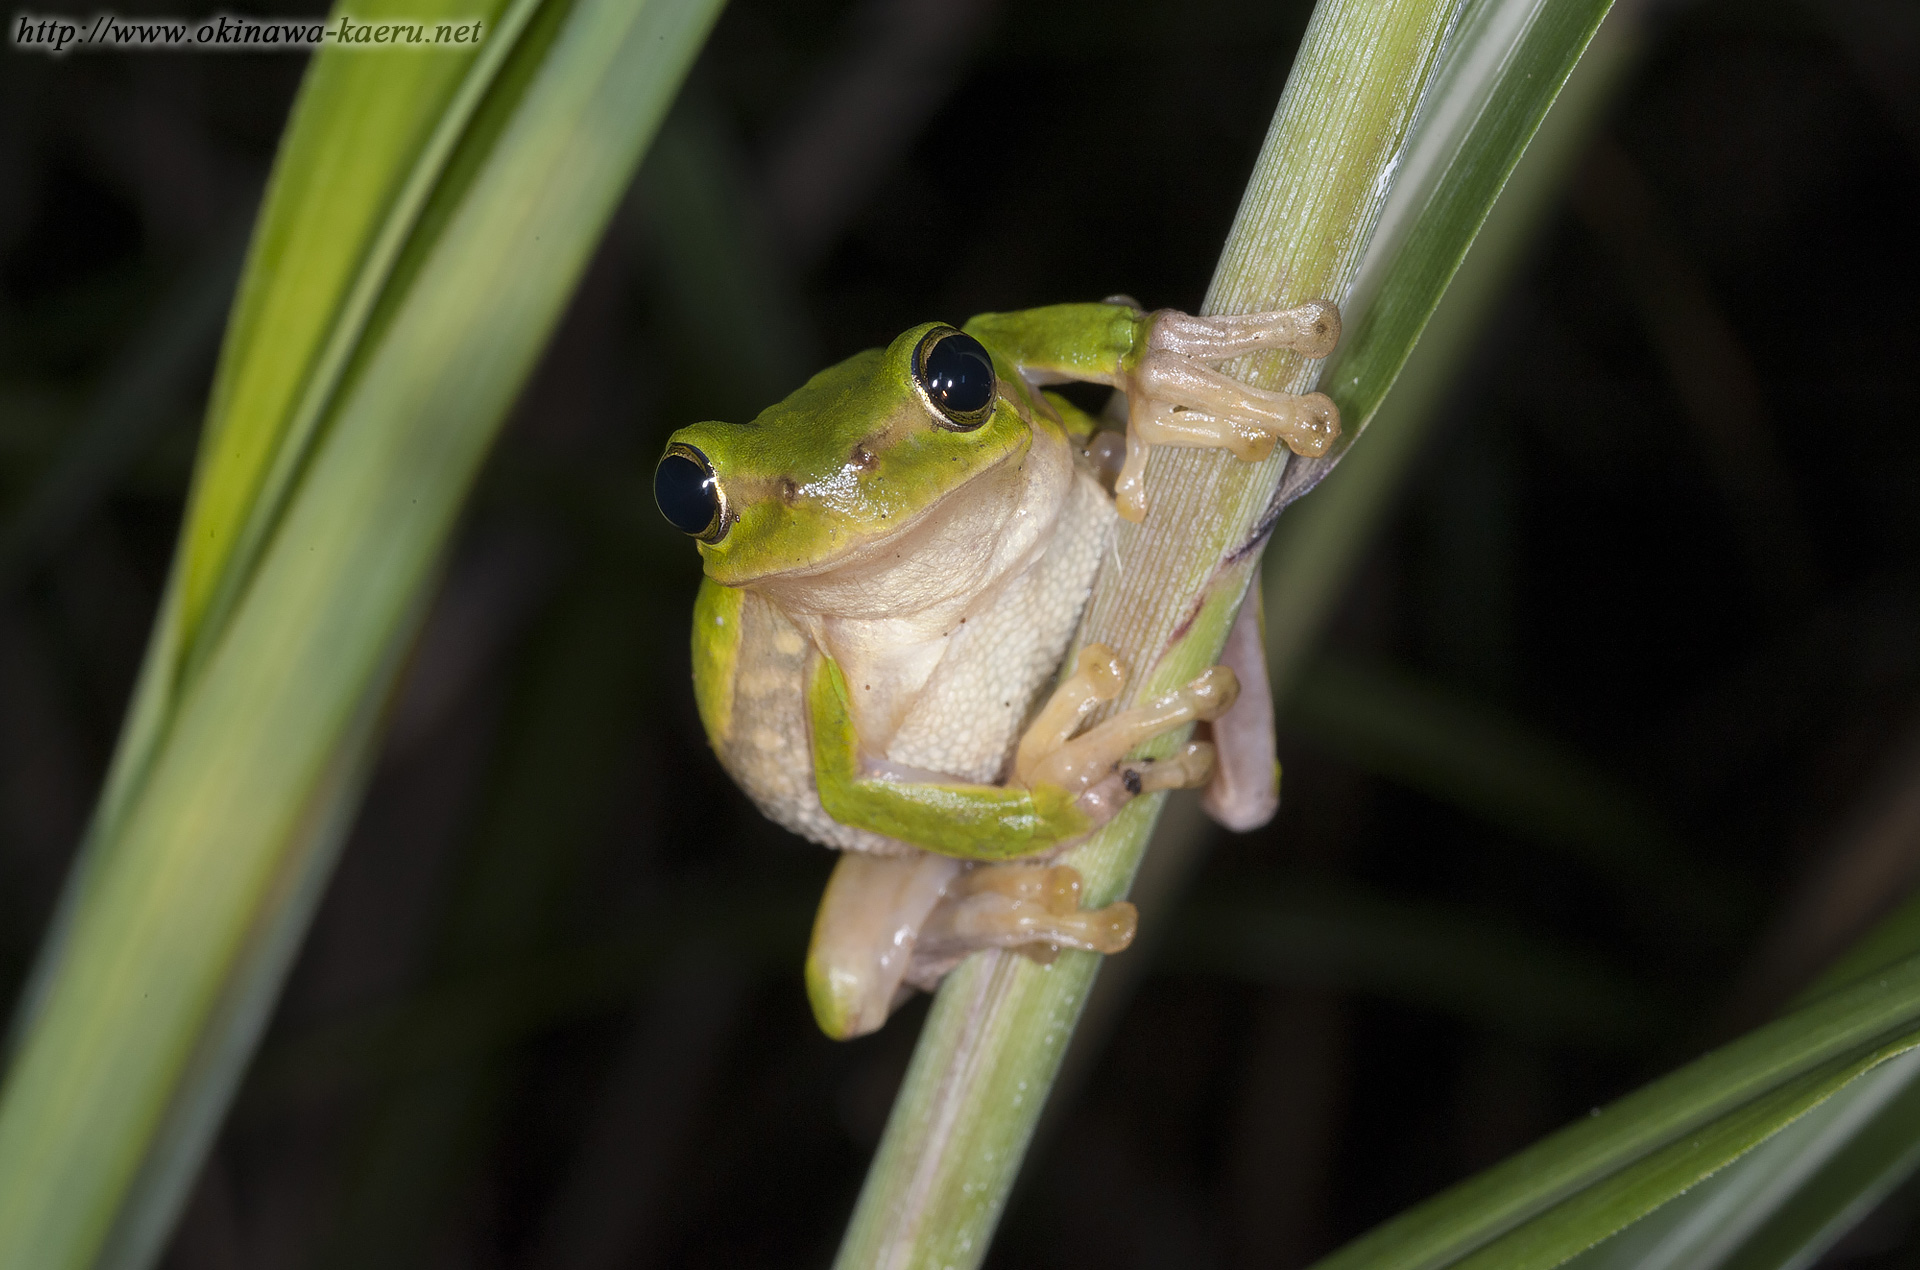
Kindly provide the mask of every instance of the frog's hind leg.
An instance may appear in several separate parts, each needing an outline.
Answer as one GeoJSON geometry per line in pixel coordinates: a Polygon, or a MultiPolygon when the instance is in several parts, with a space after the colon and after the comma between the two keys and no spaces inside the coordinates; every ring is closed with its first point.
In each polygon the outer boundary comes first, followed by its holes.
{"type": "MultiPolygon", "coordinates": [[[[1130,944],[1138,916],[1125,901],[1092,910],[1081,908],[1081,877],[1072,867],[1021,862],[971,864],[952,855],[916,851],[894,857],[853,851],[842,854],[821,902],[807,959],[806,986],[819,1024],[828,1035],[844,1040],[879,1028],[911,987],[932,988],[959,960],[984,948],[1008,948],[1047,962],[1063,947],[1113,954],[1130,944]]],[[[1074,735],[1094,709],[1119,695],[1127,669],[1110,648],[1089,644],[1023,735],[1014,757],[1013,785],[1052,787],[1080,809],[1081,823],[1103,824],[1131,797],[1150,791],[1204,785],[1214,769],[1214,748],[1206,742],[1189,743],[1169,759],[1128,759],[1139,744],[1188,723],[1218,719],[1232,707],[1239,690],[1234,671],[1217,665],[1171,693],[1117,713],[1079,736],[1074,735]]]]}
{"type": "Polygon", "coordinates": [[[1046,965],[1063,947],[1113,955],[1131,944],[1137,929],[1137,910],[1124,900],[1096,909],[1082,908],[1082,879],[1078,871],[1066,865],[986,864],[971,867],[954,879],[923,927],[905,981],[930,991],[948,971],[971,953],[990,948],[1013,949],[1046,965]]]}
{"type": "Polygon", "coordinates": [[[1080,908],[1081,876],[1071,867],[1022,864],[970,864],[948,856],[915,852],[897,857],[849,851],[841,855],[821,902],[806,963],[807,991],[821,1030],[840,1040],[876,1031],[916,987],[931,991],[951,968],[976,950],[1010,947],[1046,963],[1063,947],[1112,954],[1129,946],[1138,920],[1133,906],[1122,901],[1093,911],[1080,908]]]}
{"type": "Polygon", "coordinates": [[[1256,578],[1242,605],[1222,653],[1222,662],[1236,672],[1243,689],[1232,708],[1209,724],[1217,753],[1217,766],[1202,798],[1202,807],[1217,822],[1234,831],[1247,832],[1267,824],[1279,809],[1280,767],[1277,758],[1272,693],[1267,672],[1260,586],[1256,578]]]}
{"type": "Polygon", "coordinates": [[[893,857],[850,850],[841,854],[822,898],[811,939],[805,969],[806,989],[818,1023],[827,1036],[845,1040],[877,1030],[906,994],[905,982],[921,931],[949,885],[967,867],[961,860],[919,851],[893,857]]]}

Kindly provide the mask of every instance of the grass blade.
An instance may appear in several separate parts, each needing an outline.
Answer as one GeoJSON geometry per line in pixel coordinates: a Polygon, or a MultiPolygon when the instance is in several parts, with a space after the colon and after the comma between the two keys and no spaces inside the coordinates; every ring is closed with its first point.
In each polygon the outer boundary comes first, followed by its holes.
{"type": "Polygon", "coordinates": [[[331,49],[316,59],[288,132],[230,330],[174,574],[105,794],[17,1023],[17,1047],[0,1102],[0,1264],[49,1268],[150,1263],[252,1047],[352,811],[388,690],[472,475],[717,10],[714,0],[516,0],[488,14],[489,40],[473,53],[369,56],[331,49]]]}
{"type": "MultiPolygon", "coordinates": [[[[1516,160],[1605,11],[1605,3],[1556,4],[1549,19],[1538,5],[1327,2],[1318,6],[1206,302],[1208,312],[1243,312],[1324,294],[1340,299],[1367,338],[1368,357],[1349,361],[1343,378],[1281,355],[1248,359],[1233,372],[1262,386],[1303,390],[1318,381],[1337,399],[1350,430],[1357,433],[1385,393],[1516,160]],[[1376,295],[1393,297],[1393,321],[1374,325],[1351,292],[1397,169],[1413,153],[1432,155],[1410,232],[1379,247],[1376,295]],[[1431,113],[1416,114],[1443,38],[1459,18],[1461,31],[1495,31],[1505,43],[1497,57],[1461,38],[1450,45],[1441,80],[1467,85],[1467,64],[1480,68],[1479,108],[1468,121],[1424,135],[1431,113]],[[1513,21],[1482,22],[1495,9],[1513,21]]],[[[1094,958],[1068,954],[1044,970],[1010,956],[981,955],[951,974],[934,1005],[841,1249],[839,1267],[979,1264],[1096,969],[1094,958]]],[[[1107,641],[1143,671],[1130,689],[1149,693],[1183,681],[1216,657],[1279,507],[1327,471],[1327,463],[1236,466],[1218,456],[1162,450],[1149,468],[1149,521],[1123,534],[1117,554],[1127,565],[1099,579],[1082,637],[1107,641]]],[[[1125,894],[1159,807],[1142,799],[1070,858],[1087,879],[1089,903],[1125,894]]]]}
{"type": "Polygon", "coordinates": [[[1321,1270],[1418,1270],[1454,1265],[1489,1248],[1484,1264],[1510,1267],[1555,1265],[1677,1195],[1812,1108],[1855,1077],[1920,1044],[1920,957],[1914,957],[1868,981],[1819,1001],[1694,1062],[1387,1223],[1318,1264],[1321,1270]]]}
{"type": "Polygon", "coordinates": [[[1579,1257],[1574,1263],[1582,1270],[1634,1267],[1638,1270],[1711,1270],[1737,1251],[1754,1264],[1775,1264],[1775,1254],[1801,1254],[1854,1208],[1863,1192],[1876,1199],[1913,1147],[1913,1092],[1918,1057],[1910,1052],[1863,1075],[1712,1177],[1579,1257]],[[1818,1173],[1845,1185],[1826,1188],[1827,1202],[1803,1208],[1801,1189],[1818,1173]],[[1872,1150],[1857,1154],[1855,1135],[1868,1128],[1872,1150]],[[1799,1216],[1776,1225],[1783,1204],[1800,1210],[1799,1216]],[[1905,1142],[1889,1141],[1884,1129],[1906,1130],[1905,1142]],[[1898,1112],[1890,1126],[1882,1112],[1898,1112]]]}
{"type": "MultiPolygon", "coordinates": [[[[1555,1207],[1541,1219],[1524,1225],[1451,1265],[1479,1270],[1540,1270],[1559,1265],[1674,1194],[1713,1180],[1731,1163],[1750,1160],[1756,1144],[1777,1141],[1807,1126],[1822,1131],[1827,1125],[1806,1123],[1831,1105],[1840,1091],[1872,1083],[1892,1068],[1907,1076],[1920,1034],[1909,1034],[1858,1060],[1831,1062],[1677,1139],[1555,1207]]],[[[1677,1263],[1691,1268],[1715,1263],[1685,1257],[1677,1263]]]]}
{"type": "MultiPolygon", "coordinates": [[[[1866,1074],[1701,1185],[1670,1201],[1578,1259],[1582,1270],[1656,1270],[1664,1266],[1752,1268],[1808,1264],[1920,1164],[1920,1069],[1907,1057],[1866,1074]]],[[[1802,1002],[1815,1002],[1879,976],[1920,950],[1920,900],[1911,900],[1881,922],[1803,995],[1802,1002]]]]}
{"type": "Polygon", "coordinates": [[[1811,1265],[1920,1166],[1920,1083],[1911,1061],[1903,1069],[1873,1073],[1855,1083],[1863,1089],[1860,1098],[1843,1101],[1853,1086],[1827,1104],[1842,1104],[1832,1115],[1846,1141],[1822,1166],[1784,1201],[1763,1211],[1767,1220],[1722,1264],[1730,1270],[1798,1270],[1811,1265]],[[1857,1101],[1871,1114],[1864,1124],[1851,1114],[1857,1101]]]}
{"type": "Polygon", "coordinates": [[[1399,491],[1460,364],[1538,229],[1633,57],[1644,4],[1615,4],[1501,192],[1387,396],[1368,420],[1369,444],[1340,462],[1339,475],[1317,490],[1315,498],[1288,509],[1267,551],[1263,585],[1269,672],[1283,714],[1294,682],[1318,642],[1343,585],[1352,577],[1399,491]]]}

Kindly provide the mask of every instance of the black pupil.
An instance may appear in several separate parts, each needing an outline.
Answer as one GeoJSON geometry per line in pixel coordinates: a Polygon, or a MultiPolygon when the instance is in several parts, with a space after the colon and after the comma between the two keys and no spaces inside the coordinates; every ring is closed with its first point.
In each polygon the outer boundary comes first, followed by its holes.
{"type": "Polygon", "coordinates": [[[711,526],[719,506],[719,497],[714,478],[705,466],[682,454],[674,453],[663,458],[656,469],[654,490],[657,504],[663,515],[674,527],[687,534],[701,534],[711,526]]]}
{"type": "Polygon", "coordinates": [[[968,415],[981,411],[994,399],[995,377],[990,358],[983,346],[970,336],[957,332],[938,340],[928,351],[924,371],[926,388],[933,401],[949,414],[968,415]]]}

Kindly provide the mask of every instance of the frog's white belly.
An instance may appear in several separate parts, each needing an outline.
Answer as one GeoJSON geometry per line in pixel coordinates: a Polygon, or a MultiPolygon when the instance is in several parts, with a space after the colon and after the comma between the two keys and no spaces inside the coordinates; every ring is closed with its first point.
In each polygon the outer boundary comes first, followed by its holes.
{"type": "MultiPolygon", "coordinates": [[[[947,637],[939,659],[881,755],[889,765],[976,782],[998,782],[1024,725],[1064,655],[1118,520],[1110,498],[1092,476],[1077,471],[1048,546],[1025,568],[967,613],[967,620],[947,637]]],[[[741,661],[733,692],[727,738],[716,742],[723,763],[766,815],[796,833],[833,848],[900,855],[916,848],[830,818],[819,803],[803,695],[807,660],[821,655],[796,623],[768,599],[749,590],[743,603],[741,661]]]]}
{"type": "Polygon", "coordinates": [[[1076,628],[1101,557],[1111,540],[1116,518],[1110,499],[1090,475],[1077,472],[1051,544],[1034,565],[1005,582],[989,602],[974,611],[949,635],[943,655],[885,749],[889,763],[983,783],[999,781],[1040,691],[1050,683],[1076,628]]]}

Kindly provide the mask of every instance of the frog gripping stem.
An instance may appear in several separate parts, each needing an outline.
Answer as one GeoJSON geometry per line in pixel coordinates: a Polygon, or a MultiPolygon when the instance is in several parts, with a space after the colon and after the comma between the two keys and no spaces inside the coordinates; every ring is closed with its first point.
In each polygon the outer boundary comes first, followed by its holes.
{"type": "Polygon", "coordinates": [[[1332,301],[1316,300],[1289,309],[1257,314],[1202,317],[1165,309],[1151,315],[1147,348],[1125,379],[1129,415],[1126,456],[1113,494],[1121,516],[1136,523],[1145,517],[1144,479],[1147,456],[1152,445],[1223,448],[1248,462],[1262,460],[1282,441],[1295,453],[1309,458],[1324,455],[1340,434],[1339,409],[1322,393],[1292,394],[1252,388],[1208,365],[1261,350],[1287,348],[1317,360],[1331,353],[1341,334],[1340,314],[1332,301]]]}
{"type": "Polygon", "coordinates": [[[1030,788],[1044,784],[1067,791],[1100,824],[1129,799],[1142,793],[1205,785],[1215,769],[1215,748],[1206,742],[1190,742],[1165,759],[1127,759],[1127,755],[1143,742],[1190,723],[1217,720],[1232,708],[1240,692],[1236,673],[1224,664],[1211,667],[1190,682],[1141,705],[1121,711],[1077,736],[1073,733],[1097,705],[1116,699],[1127,675],[1126,666],[1110,648],[1096,643],[1083,647],[1072,672],[1060,683],[1020,740],[1013,766],[1013,782],[1030,788]]]}

